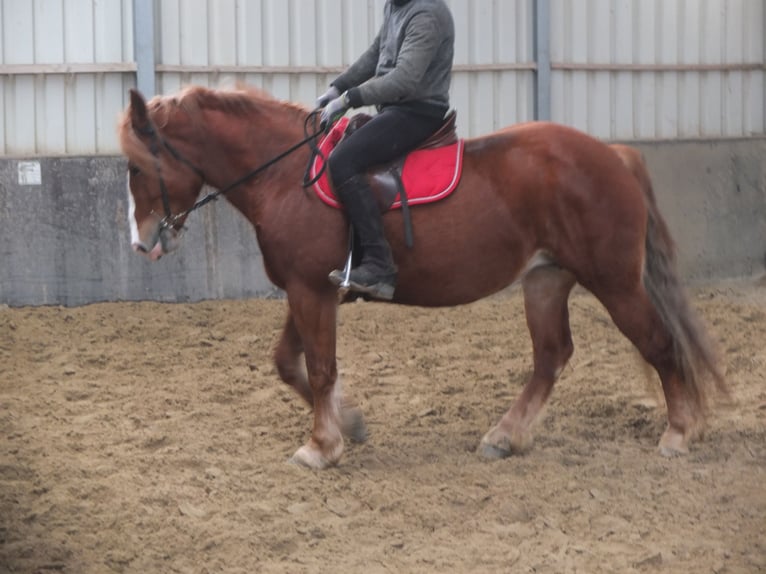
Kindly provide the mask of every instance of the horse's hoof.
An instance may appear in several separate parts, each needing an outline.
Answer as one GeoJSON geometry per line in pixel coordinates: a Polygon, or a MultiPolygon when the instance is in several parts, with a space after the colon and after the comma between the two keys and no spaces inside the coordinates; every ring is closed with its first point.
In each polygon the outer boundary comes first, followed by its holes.
{"type": "Polygon", "coordinates": [[[482,439],[477,450],[484,457],[490,459],[498,459],[523,454],[531,448],[532,442],[532,435],[528,433],[525,434],[514,431],[509,434],[498,425],[486,433],[482,439]]]}
{"type": "Polygon", "coordinates": [[[513,453],[510,449],[506,449],[489,443],[481,442],[477,450],[477,452],[483,457],[492,460],[504,459],[510,457],[513,453]]]}
{"type": "Polygon", "coordinates": [[[684,456],[688,454],[688,450],[677,450],[661,446],[659,446],[658,451],[661,456],[667,458],[673,458],[680,457],[684,456]]]}
{"type": "Polygon", "coordinates": [[[367,427],[361,409],[354,407],[344,408],[342,415],[342,421],[341,425],[343,435],[357,443],[362,443],[366,442],[368,435],[367,427]]]}
{"type": "Polygon", "coordinates": [[[661,456],[669,458],[672,458],[686,455],[689,452],[686,439],[681,432],[668,428],[664,433],[659,443],[658,450],[661,456]]]}
{"type": "Polygon", "coordinates": [[[325,457],[317,450],[311,447],[304,445],[297,450],[289,460],[289,463],[315,470],[322,470],[335,465],[336,463],[331,461],[325,457]]]}

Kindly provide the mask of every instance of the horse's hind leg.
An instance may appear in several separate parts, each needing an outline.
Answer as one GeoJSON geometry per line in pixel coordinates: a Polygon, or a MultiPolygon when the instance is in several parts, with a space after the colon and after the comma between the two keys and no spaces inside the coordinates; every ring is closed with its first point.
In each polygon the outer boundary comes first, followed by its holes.
{"type": "Polygon", "coordinates": [[[638,283],[632,290],[628,289],[612,290],[606,293],[594,292],[610,314],[615,324],[626,337],[635,345],[642,356],[657,372],[661,380],[667,407],[668,425],[659,443],[660,453],[666,456],[672,456],[688,452],[688,442],[699,429],[700,414],[688,395],[676,361],[676,353],[671,335],[665,326],[642,284],[638,283]]]}
{"type": "MultiPolygon", "coordinates": [[[[308,380],[304,361],[302,356],[304,351],[303,342],[295,325],[292,313],[289,312],[279,341],[274,352],[274,362],[278,373],[282,381],[291,386],[308,405],[313,408],[314,404],[314,396],[308,380]]],[[[361,410],[349,399],[344,396],[340,388],[340,381],[338,380],[335,385],[340,396],[340,419],[341,430],[345,436],[356,442],[364,442],[367,437],[367,430],[361,410]]]]}
{"type": "Polygon", "coordinates": [[[490,458],[499,458],[522,452],[530,446],[532,441],[531,428],[550,394],[554,384],[573,352],[574,348],[571,335],[567,302],[569,294],[575,282],[574,276],[569,272],[553,265],[536,268],[527,273],[522,281],[527,323],[533,343],[534,363],[533,373],[519,397],[497,425],[483,437],[479,449],[482,454],[490,458]]]}

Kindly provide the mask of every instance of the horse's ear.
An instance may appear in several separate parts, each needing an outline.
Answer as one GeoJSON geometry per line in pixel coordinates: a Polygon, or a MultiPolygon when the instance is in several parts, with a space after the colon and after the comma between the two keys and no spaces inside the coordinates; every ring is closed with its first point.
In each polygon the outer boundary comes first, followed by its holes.
{"type": "Polygon", "coordinates": [[[148,111],[147,109],[146,102],[142,94],[137,89],[130,89],[130,116],[132,127],[137,131],[143,131],[149,123],[148,111]]]}

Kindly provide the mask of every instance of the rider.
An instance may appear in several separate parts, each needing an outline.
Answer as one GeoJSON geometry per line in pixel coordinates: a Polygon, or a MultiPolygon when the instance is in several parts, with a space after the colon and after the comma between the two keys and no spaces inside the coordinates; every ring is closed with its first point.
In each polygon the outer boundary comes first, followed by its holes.
{"type": "MultiPolygon", "coordinates": [[[[354,64],[332,82],[328,91],[317,99],[317,105],[324,108],[321,118],[323,125],[332,124],[350,108],[375,105],[379,114],[339,143],[328,159],[328,167],[338,197],[344,206],[363,251],[361,264],[350,272],[350,289],[381,299],[392,300],[396,282],[396,269],[388,242],[384,236],[381,214],[366,180],[365,172],[371,167],[394,160],[412,150],[440,128],[449,109],[449,92],[454,50],[454,25],[451,13],[444,0],[386,0],[383,23],[373,43],[354,64]]],[[[345,279],[343,271],[334,269],[329,276],[331,282],[339,286],[345,279]]]]}

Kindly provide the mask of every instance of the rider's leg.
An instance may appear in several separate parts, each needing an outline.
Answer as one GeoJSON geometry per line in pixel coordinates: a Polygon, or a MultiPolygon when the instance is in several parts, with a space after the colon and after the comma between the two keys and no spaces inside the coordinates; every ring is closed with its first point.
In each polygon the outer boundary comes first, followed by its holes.
{"type": "MultiPolygon", "coordinates": [[[[351,272],[350,287],[354,290],[366,293],[378,298],[392,299],[396,278],[396,270],[388,243],[385,239],[380,211],[367,183],[365,173],[372,167],[397,159],[416,147],[440,127],[443,119],[418,114],[398,108],[387,108],[340,143],[330,155],[328,165],[339,199],[343,204],[363,249],[362,263],[351,272]]],[[[340,285],[344,277],[340,269],[330,273],[330,281],[340,285]]]]}
{"type": "MultiPolygon", "coordinates": [[[[383,231],[382,217],[376,201],[370,190],[364,175],[355,175],[336,187],[336,191],[353,225],[355,236],[362,248],[363,254],[361,264],[352,270],[349,276],[349,286],[352,290],[368,294],[376,298],[387,300],[392,300],[396,282],[396,269],[389,245],[385,238],[383,231]]],[[[339,285],[345,280],[345,274],[340,270],[334,270],[329,277],[334,284],[339,285]]]]}

